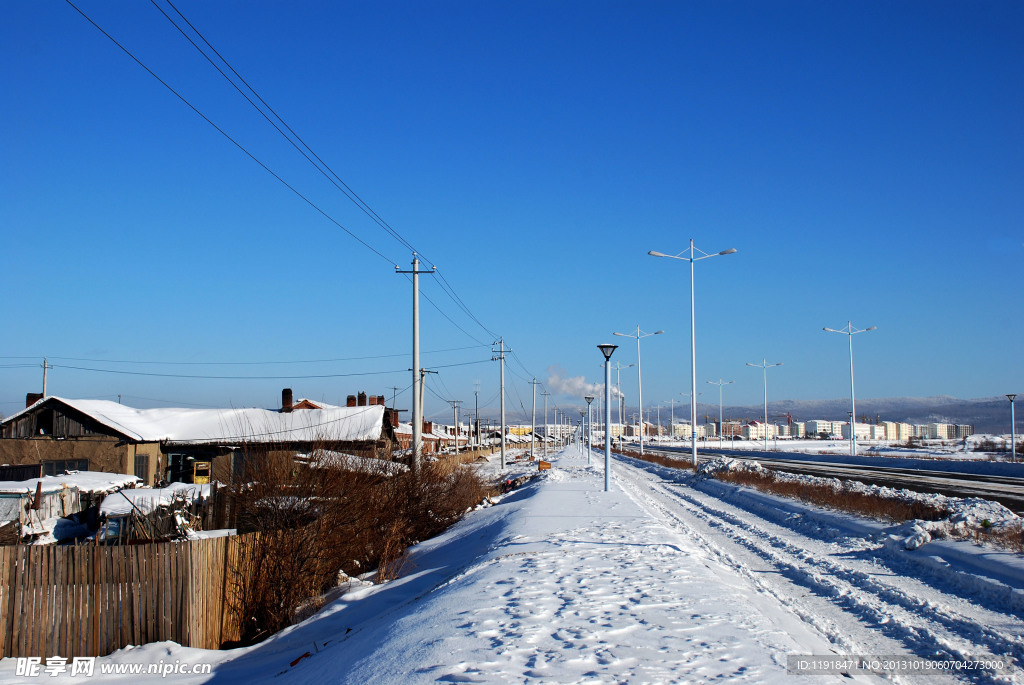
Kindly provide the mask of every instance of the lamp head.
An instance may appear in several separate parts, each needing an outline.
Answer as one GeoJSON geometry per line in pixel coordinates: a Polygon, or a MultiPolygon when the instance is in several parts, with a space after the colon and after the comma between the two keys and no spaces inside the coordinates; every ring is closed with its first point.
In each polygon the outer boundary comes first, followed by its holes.
{"type": "Polygon", "coordinates": [[[661,330],[654,332],[653,335],[662,334],[664,333],[664,330],[661,330]]]}
{"type": "Polygon", "coordinates": [[[585,396],[584,400],[585,399],[588,405],[590,405],[595,398],[593,397],[595,396],[585,396]]]}
{"type": "Polygon", "coordinates": [[[864,330],[866,331],[870,331],[877,330],[877,327],[875,326],[871,326],[864,330]]]}
{"type": "Polygon", "coordinates": [[[670,255],[656,251],[648,251],[648,255],[658,257],[667,257],[670,255]]]}
{"type": "Polygon", "coordinates": [[[600,344],[597,346],[604,356],[608,362],[613,353],[617,349],[617,345],[605,343],[606,344],[600,344]]]}
{"type": "Polygon", "coordinates": [[[1009,400],[1012,404],[1016,396],[1015,392],[1014,394],[1006,394],[1006,396],[1009,400]]]}
{"type": "Polygon", "coordinates": [[[736,253],[738,250],[735,248],[730,248],[717,253],[720,255],[726,255],[736,253]]]}
{"type": "Polygon", "coordinates": [[[618,332],[613,332],[613,335],[617,336],[628,337],[634,337],[629,335],[618,332]]]}

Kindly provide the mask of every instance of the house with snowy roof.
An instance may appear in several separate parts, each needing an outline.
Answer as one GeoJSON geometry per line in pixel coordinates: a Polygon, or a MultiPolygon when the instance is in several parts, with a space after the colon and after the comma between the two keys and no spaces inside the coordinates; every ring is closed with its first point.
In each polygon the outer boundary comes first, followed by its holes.
{"type": "Polygon", "coordinates": [[[192,483],[199,465],[205,465],[205,473],[214,480],[230,482],[242,473],[246,455],[258,452],[262,454],[307,452],[314,448],[330,449],[360,456],[389,459],[396,445],[393,427],[398,413],[385,408],[382,395],[369,402],[364,392],[350,398],[349,406],[341,407],[301,399],[297,410],[289,388],[283,392],[281,409],[242,408],[218,409],[171,408],[139,409],[106,400],[79,400],[51,396],[40,399],[0,423],[0,462],[14,464],[41,463],[45,474],[55,475],[68,470],[87,470],[133,474],[149,485],[161,480],[192,483]]]}

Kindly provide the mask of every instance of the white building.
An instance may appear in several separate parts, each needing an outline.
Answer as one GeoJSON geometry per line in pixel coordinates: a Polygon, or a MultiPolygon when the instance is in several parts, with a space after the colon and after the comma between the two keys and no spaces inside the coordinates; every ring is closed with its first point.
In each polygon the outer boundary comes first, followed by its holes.
{"type": "Polygon", "coordinates": [[[793,422],[790,426],[790,433],[791,437],[799,439],[800,438],[804,438],[806,434],[806,425],[802,422],[793,422]]]}
{"type": "Polygon", "coordinates": [[[763,422],[756,421],[743,426],[743,438],[749,440],[758,440],[771,439],[777,436],[777,427],[772,424],[764,424],[763,422]]]}
{"type": "MultiPolygon", "coordinates": [[[[873,432],[872,429],[876,428],[870,424],[860,423],[855,423],[855,434],[857,440],[871,440],[873,434],[877,434],[877,430],[873,432]]],[[[850,437],[850,423],[842,423],[841,434],[843,438],[848,440],[850,437]]]]}
{"type": "Polygon", "coordinates": [[[816,420],[810,420],[805,423],[807,437],[817,438],[822,434],[830,437],[841,436],[846,422],[842,421],[816,420]]]}

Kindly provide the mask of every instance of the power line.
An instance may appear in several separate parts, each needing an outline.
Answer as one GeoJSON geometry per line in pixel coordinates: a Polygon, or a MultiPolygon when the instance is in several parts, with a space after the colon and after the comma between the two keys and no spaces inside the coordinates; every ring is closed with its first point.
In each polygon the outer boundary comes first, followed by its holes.
{"type": "MultiPolygon", "coordinates": [[[[382,228],[401,244],[411,250],[416,251],[412,245],[385,221],[334,172],[245,80],[174,5],[168,1],[169,5],[175,12],[245,86],[281,123],[310,154],[307,154],[278,126],[241,89],[167,13],[151,0],[156,8],[210,63],[252,106],[314,166],[326,176],[325,169],[338,182],[333,184],[382,228]],[[323,168],[311,160],[310,155],[315,158],[323,168]]],[[[373,253],[393,265],[393,261],[331,216],[324,210],[276,173],[205,115],[187,99],[149,68],[129,50],[82,11],[70,0],[65,0],[70,6],[155,79],[242,152],[311,207],[373,253]]],[[[497,338],[469,308],[442,274],[439,284],[443,291],[463,312],[486,332],[497,338]]],[[[453,325],[476,342],[483,344],[459,325],[428,297],[430,303],[453,325]]],[[[424,262],[434,264],[424,256],[424,262]]]]}
{"type": "Polygon", "coordinates": [[[176,374],[91,368],[59,364],[50,368],[58,368],[91,372],[125,375],[173,378],[232,380],[291,380],[325,378],[334,378],[392,374],[397,373],[407,373],[406,369],[382,371],[358,372],[335,374],[289,375],[281,376],[277,375],[255,376],[220,375],[176,374]]]}
{"type": "MultiPolygon", "coordinates": [[[[228,61],[182,13],[170,0],[166,0],[168,4],[189,27],[232,73],[287,130],[293,136],[294,140],[251,99],[210,57],[155,1],[151,0],[153,5],[234,88],[257,111],[312,165],[340,191],[380,227],[410,251],[418,252],[412,244],[387,222],[366,202],[318,155],[308,145],[262,96],[234,69],[228,61]]],[[[441,282],[440,287],[457,306],[489,335],[493,337],[499,337],[477,318],[443,275],[439,274],[441,282]]],[[[436,268],[435,264],[420,253],[424,260],[436,268]]]]}
{"type": "Polygon", "coordinates": [[[161,78],[140,60],[136,56],[101,27],[80,9],[70,0],[64,0],[76,11],[148,73],[230,142],[272,176],[310,206],[369,250],[390,264],[394,265],[395,261],[387,257],[331,216],[267,166],[204,114],[187,99],[161,78]]]}
{"type": "MultiPolygon", "coordinates": [[[[357,361],[377,359],[407,357],[409,353],[394,353],[396,354],[374,355],[338,358],[302,360],[260,361],[247,362],[243,361],[211,361],[207,362],[169,361],[117,360],[89,358],[51,356],[47,358],[58,360],[118,364],[161,365],[204,366],[261,365],[277,365],[327,363],[349,361],[357,361]]],[[[422,354],[430,354],[475,349],[479,347],[491,347],[488,345],[477,345],[447,348],[423,352],[422,354]]],[[[37,359],[40,357],[26,357],[30,359],[37,359]]],[[[37,366],[34,364],[27,364],[26,366],[37,366]]]]}
{"type": "Polygon", "coordinates": [[[415,251],[411,244],[389,225],[324,162],[284,120],[232,66],[227,60],[180,11],[174,4],[167,0],[167,3],[205,44],[277,120],[294,136],[295,141],[276,124],[206,53],[155,1],[151,0],[153,5],[240,94],[255,109],[314,167],[361,210],[402,245],[411,251],[415,251]],[[315,157],[316,163],[310,156],[315,157]]]}

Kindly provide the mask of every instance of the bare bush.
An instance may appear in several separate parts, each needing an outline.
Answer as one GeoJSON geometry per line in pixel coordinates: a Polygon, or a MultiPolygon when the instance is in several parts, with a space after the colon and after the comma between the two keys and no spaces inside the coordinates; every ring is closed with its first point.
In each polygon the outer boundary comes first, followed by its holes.
{"type": "Polygon", "coordinates": [[[762,491],[811,503],[823,507],[857,514],[877,519],[898,522],[913,520],[937,521],[949,517],[950,511],[924,502],[882,497],[876,494],[836,487],[826,484],[809,483],[804,481],[778,479],[773,472],[758,472],[746,470],[720,472],[713,474],[716,479],[735,484],[753,487],[762,491]]]}
{"type": "Polygon", "coordinates": [[[353,576],[375,569],[378,583],[398,577],[408,565],[407,546],[442,532],[490,493],[473,469],[440,461],[426,466],[418,473],[361,467],[319,448],[297,462],[293,452],[259,448],[245,452],[245,481],[233,487],[240,532],[257,532],[249,540],[239,562],[248,565],[247,581],[234,588],[234,608],[243,620],[243,643],[254,643],[294,622],[299,605],[309,606],[309,598],[324,594],[335,584],[339,570],[353,576]]]}

